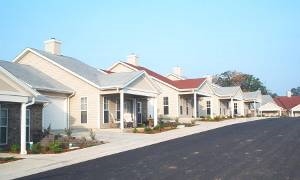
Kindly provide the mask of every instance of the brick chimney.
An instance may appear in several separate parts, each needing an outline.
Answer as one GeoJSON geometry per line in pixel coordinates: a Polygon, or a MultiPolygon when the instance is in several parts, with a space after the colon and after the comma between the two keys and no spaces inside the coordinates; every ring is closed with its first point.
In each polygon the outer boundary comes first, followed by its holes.
{"type": "Polygon", "coordinates": [[[127,56],[127,63],[129,63],[136,66],[139,66],[139,57],[135,54],[133,53],[127,56]]]}
{"type": "Polygon", "coordinates": [[[61,41],[56,40],[55,38],[51,38],[51,39],[44,41],[45,47],[44,45],[44,50],[49,53],[56,55],[61,55],[61,43],[62,45],[61,41]]]}

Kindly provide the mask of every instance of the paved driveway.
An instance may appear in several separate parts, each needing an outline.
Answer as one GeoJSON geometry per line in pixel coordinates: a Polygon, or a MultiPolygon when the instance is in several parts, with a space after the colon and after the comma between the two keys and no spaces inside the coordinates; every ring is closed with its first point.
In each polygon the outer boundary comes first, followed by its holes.
{"type": "Polygon", "coordinates": [[[212,179],[216,180],[227,179],[240,179],[244,180],[251,179],[300,179],[300,118],[287,118],[285,119],[274,119],[257,121],[229,126],[157,144],[117,154],[104,157],[42,173],[23,178],[26,179],[120,179],[124,180],[129,179],[203,179],[207,180],[212,179]]]}

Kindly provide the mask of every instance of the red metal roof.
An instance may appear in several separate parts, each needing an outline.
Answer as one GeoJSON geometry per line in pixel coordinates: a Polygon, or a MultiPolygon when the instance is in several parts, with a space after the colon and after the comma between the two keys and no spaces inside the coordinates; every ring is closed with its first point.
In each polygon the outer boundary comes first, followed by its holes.
{"type": "Polygon", "coordinates": [[[176,85],[177,88],[182,89],[191,89],[198,88],[205,80],[205,78],[198,78],[196,79],[191,79],[179,80],[173,81],[176,85]]]}
{"type": "Polygon", "coordinates": [[[126,62],[122,62],[138,70],[144,71],[148,73],[149,75],[158,79],[179,89],[190,89],[197,88],[204,82],[206,78],[188,79],[182,80],[178,80],[174,81],[169,79],[168,78],[157,73],[147,68],[140,66],[136,66],[132,64],[126,62]]]}
{"type": "Polygon", "coordinates": [[[277,104],[279,106],[288,110],[289,110],[296,106],[300,104],[300,96],[293,96],[289,97],[285,96],[280,96],[282,97],[278,97],[274,98],[274,100],[277,104]]]}

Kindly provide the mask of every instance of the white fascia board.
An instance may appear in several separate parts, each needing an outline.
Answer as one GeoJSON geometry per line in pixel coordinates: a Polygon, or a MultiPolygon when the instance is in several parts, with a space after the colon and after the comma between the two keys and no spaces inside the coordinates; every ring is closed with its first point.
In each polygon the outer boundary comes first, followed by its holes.
{"type": "Polygon", "coordinates": [[[129,89],[123,89],[123,92],[127,94],[137,95],[149,97],[156,97],[157,95],[157,93],[153,93],[139,90],[129,89]]]}
{"type": "Polygon", "coordinates": [[[115,63],[110,67],[108,69],[110,72],[111,70],[112,69],[119,64],[121,64],[129,68],[130,69],[137,71],[139,70],[121,61],[119,61],[115,63]]]}

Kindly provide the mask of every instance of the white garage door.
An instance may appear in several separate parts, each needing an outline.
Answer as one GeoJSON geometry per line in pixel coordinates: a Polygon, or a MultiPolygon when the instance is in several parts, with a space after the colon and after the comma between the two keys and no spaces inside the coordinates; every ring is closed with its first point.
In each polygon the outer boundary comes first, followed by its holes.
{"type": "Polygon", "coordinates": [[[300,117],[300,111],[296,111],[298,112],[294,112],[295,117],[300,117]]]}
{"type": "Polygon", "coordinates": [[[51,125],[51,129],[63,129],[67,128],[67,99],[65,98],[55,97],[51,97],[47,96],[48,100],[49,100],[49,104],[44,107],[43,114],[43,128],[47,128],[49,125],[50,124],[51,125]]]}

